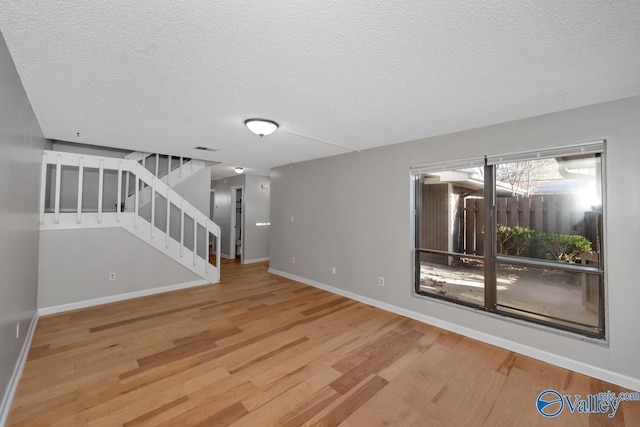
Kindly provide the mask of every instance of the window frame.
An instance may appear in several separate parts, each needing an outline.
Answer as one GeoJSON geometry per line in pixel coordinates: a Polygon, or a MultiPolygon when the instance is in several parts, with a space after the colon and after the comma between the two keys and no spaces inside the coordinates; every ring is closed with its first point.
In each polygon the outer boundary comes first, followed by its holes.
{"type": "Polygon", "coordinates": [[[421,177],[431,172],[442,172],[471,166],[478,167],[480,157],[450,161],[423,163],[411,166],[413,215],[413,283],[413,293],[418,296],[430,298],[471,308],[503,317],[512,318],[601,340],[607,340],[606,315],[607,317],[606,244],[607,234],[605,229],[607,204],[606,193],[606,139],[582,144],[508,154],[483,157],[484,175],[483,193],[484,199],[484,226],[488,236],[494,237],[484,240],[484,252],[482,256],[423,248],[420,247],[422,193],[421,188],[421,177]],[[602,225],[600,235],[601,243],[600,248],[601,266],[592,266],[532,258],[497,254],[497,212],[495,171],[498,164],[527,160],[581,155],[592,154],[600,158],[599,172],[602,207],[601,217],[602,225]],[[598,327],[584,326],[589,328],[579,328],[580,323],[565,319],[556,318],[547,314],[532,312],[513,307],[500,306],[497,300],[497,266],[502,263],[512,264],[536,268],[551,268],[555,270],[584,273],[597,276],[599,281],[598,292],[598,327]],[[421,257],[425,253],[484,259],[484,304],[479,304],[420,289],[421,257]]]}

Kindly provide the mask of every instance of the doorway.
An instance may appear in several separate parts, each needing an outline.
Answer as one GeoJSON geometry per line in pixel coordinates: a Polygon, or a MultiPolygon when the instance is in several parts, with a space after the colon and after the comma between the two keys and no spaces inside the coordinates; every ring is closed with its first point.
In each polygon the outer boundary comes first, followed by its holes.
{"type": "Polygon", "coordinates": [[[230,243],[230,250],[229,254],[231,259],[236,259],[239,255],[241,263],[243,261],[244,251],[244,235],[243,230],[244,226],[243,203],[243,187],[241,186],[231,188],[231,212],[230,243]]]}

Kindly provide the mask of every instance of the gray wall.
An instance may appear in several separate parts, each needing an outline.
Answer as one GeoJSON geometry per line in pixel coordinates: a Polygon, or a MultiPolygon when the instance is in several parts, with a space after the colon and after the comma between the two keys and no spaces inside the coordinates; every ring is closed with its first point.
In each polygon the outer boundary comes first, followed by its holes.
{"type": "Polygon", "coordinates": [[[245,237],[245,244],[244,261],[249,262],[256,260],[264,259],[269,257],[269,234],[270,226],[257,226],[256,223],[268,223],[270,216],[270,189],[260,187],[263,185],[269,186],[270,182],[269,177],[251,175],[247,175],[245,185],[245,223],[244,227],[245,237]]]}
{"type": "Polygon", "coordinates": [[[105,157],[123,158],[133,151],[129,150],[125,150],[114,148],[98,146],[53,140],[52,143],[52,150],[57,151],[91,155],[105,157]]]}
{"type": "MultiPolygon", "coordinates": [[[[209,218],[210,188],[210,181],[211,171],[208,166],[173,187],[173,190],[190,203],[205,216],[209,218]]],[[[161,230],[165,231],[166,227],[166,199],[158,197],[156,197],[155,218],[156,224],[161,230]]],[[[172,206],[170,222],[170,232],[171,237],[178,241],[180,240],[180,212],[178,208],[172,206]]],[[[193,249],[193,228],[192,213],[187,212],[188,217],[185,217],[185,222],[184,243],[187,248],[193,249]]],[[[198,255],[205,257],[206,244],[205,241],[206,236],[204,228],[199,228],[197,237],[198,241],[198,255]]],[[[140,208],[139,212],[143,218],[150,220],[151,212],[151,204],[149,203],[140,208]]]]}
{"type": "Polygon", "coordinates": [[[566,358],[594,369],[603,369],[640,381],[640,341],[638,337],[640,289],[636,270],[640,225],[636,217],[640,209],[640,96],[627,99],[401,144],[276,168],[271,171],[271,210],[270,263],[272,269],[325,284],[404,309],[431,316],[436,322],[446,322],[478,336],[489,335],[494,342],[508,342],[517,346],[528,346],[548,353],[548,357],[560,362],[566,358]],[[412,296],[412,261],[411,192],[409,169],[410,164],[554,147],[603,139],[608,139],[606,158],[606,247],[608,300],[608,346],[539,327],[524,325],[453,305],[412,296]],[[385,277],[386,285],[382,288],[376,283],[379,276],[385,277]],[[337,275],[331,275],[331,266],[337,267],[337,275]],[[296,264],[291,263],[291,256],[296,256],[296,264]]]}
{"type": "Polygon", "coordinates": [[[246,181],[246,175],[242,174],[233,177],[216,180],[211,183],[211,189],[215,190],[215,201],[213,221],[221,227],[221,253],[227,257],[234,254],[229,254],[230,239],[231,233],[231,187],[236,186],[244,186],[246,181]]]}
{"type": "MultiPolygon", "coordinates": [[[[60,207],[61,211],[77,211],[78,168],[62,167],[61,176],[60,207]]],[[[106,157],[123,158],[132,151],[89,145],[58,141],[53,141],[51,150],[106,157]]],[[[85,168],[83,175],[83,211],[93,212],[97,211],[98,203],[98,188],[99,178],[98,169],[85,168]]],[[[103,192],[103,212],[115,212],[117,200],[117,171],[107,170],[104,175],[103,192]]],[[[55,190],[55,165],[50,165],[48,169],[48,191],[46,201],[46,211],[53,211],[53,205],[55,190]]]]}
{"type": "Polygon", "coordinates": [[[126,293],[199,280],[201,278],[120,227],[107,229],[65,230],[42,231],[40,237],[40,251],[38,307],[44,308],[126,293]],[[109,281],[110,272],[116,272],[116,281],[109,281]]]}
{"type": "Polygon", "coordinates": [[[209,218],[210,189],[211,175],[211,169],[207,167],[195,173],[195,174],[176,185],[172,187],[173,189],[202,213],[209,218]]]}
{"type": "Polygon", "coordinates": [[[31,321],[36,312],[38,271],[38,243],[39,235],[38,212],[40,177],[42,151],[46,143],[7,48],[4,39],[0,33],[0,310],[0,397],[3,401],[31,321]],[[16,325],[20,321],[20,338],[16,340],[16,325]]]}
{"type": "Polygon", "coordinates": [[[231,187],[243,186],[244,222],[244,255],[243,262],[251,262],[257,260],[263,260],[269,257],[269,238],[270,226],[257,226],[256,223],[268,223],[270,216],[270,190],[260,187],[264,185],[269,185],[270,180],[267,176],[247,175],[243,174],[234,177],[216,180],[211,183],[211,187],[215,192],[214,220],[221,228],[222,242],[221,240],[222,254],[228,256],[231,232],[231,187]]]}
{"type": "MultiPolygon", "coordinates": [[[[38,308],[43,308],[136,291],[197,280],[201,278],[129,233],[125,230],[114,228],[108,229],[66,230],[42,231],[40,239],[40,251],[38,308]],[[117,281],[108,281],[109,272],[116,272],[117,281]],[[65,251],[60,251],[60,247],[64,247],[65,251]]],[[[210,168],[204,168],[173,188],[190,203],[207,215],[209,202],[210,168]]],[[[166,222],[166,202],[157,204],[156,220],[164,229],[166,222]]],[[[172,236],[179,236],[179,216],[172,212],[174,218],[172,236]]],[[[185,243],[190,249],[193,245],[193,233],[185,232],[185,243]]],[[[150,203],[141,208],[141,215],[150,219],[150,203]]],[[[205,245],[199,245],[199,254],[204,257],[205,245]]],[[[203,230],[197,238],[203,243],[205,236],[203,230]]]]}

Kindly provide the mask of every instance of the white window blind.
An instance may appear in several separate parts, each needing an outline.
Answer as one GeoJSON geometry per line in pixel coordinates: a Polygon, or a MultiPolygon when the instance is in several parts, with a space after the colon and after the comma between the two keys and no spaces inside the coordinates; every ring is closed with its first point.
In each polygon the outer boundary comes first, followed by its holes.
{"type": "Polygon", "coordinates": [[[605,140],[576,145],[567,146],[549,149],[508,154],[501,155],[487,156],[487,165],[493,165],[503,163],[510,163],[515,162],[558,157],[600,153],[604,152],[605,140]]]}
{"type": "Polygon", "coordinates": [[[417,175],[436,172],[450,171],[478,167],[484,167],[485,162],[484,157],[474,157],[476,158],[458,159],[447,161],[431,162],[411,165],[410,170],[412,175],[417,175]]]}

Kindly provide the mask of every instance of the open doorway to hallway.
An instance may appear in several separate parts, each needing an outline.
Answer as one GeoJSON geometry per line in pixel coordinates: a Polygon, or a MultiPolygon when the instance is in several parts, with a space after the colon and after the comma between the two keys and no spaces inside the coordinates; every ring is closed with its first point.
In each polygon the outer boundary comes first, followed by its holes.
{"type": "Polygon", "coordinates": [[[243,200],[243,186],[231,187],[231,230],[229,254],[232,259],[239,257],[241,262],[243,261],[244,253],[244,232],[244,218],[243,211],[244,207],[243,200]]]}

